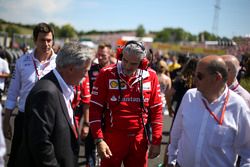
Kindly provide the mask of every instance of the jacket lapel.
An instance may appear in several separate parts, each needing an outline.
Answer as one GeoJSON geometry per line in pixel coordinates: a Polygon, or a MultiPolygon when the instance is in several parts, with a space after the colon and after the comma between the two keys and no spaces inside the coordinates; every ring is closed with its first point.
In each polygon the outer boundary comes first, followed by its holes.
{"type": "Polygon", "coordinates": [[[71,130],[72,130],[75,137],[77,138],[78,136],[78,131],[77,127],[75,123],[75,118],[74,121],[75,127],[71,124],[71,120],[67,109],[63,95],[62,90],[58,81],[56,77],[53,72],[53,70],[50,71],[52,72],[50,72],[41,79],[47,79],[51,81],[55,84],[59,91],[59,95],[58,95],[60,103],[62,110],[63,113],[68,123],[71,128],[71,130]]]}

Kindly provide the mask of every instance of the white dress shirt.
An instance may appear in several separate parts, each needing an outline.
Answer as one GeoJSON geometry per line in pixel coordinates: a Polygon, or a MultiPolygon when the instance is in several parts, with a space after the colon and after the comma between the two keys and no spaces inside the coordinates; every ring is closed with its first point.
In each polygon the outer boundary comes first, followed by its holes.
{"type": "Polygon", "coordinates": [[[33,50],[33,52],[22,55],[16,62],[15,69],[12,75],[12,77],[9,88],[8,87],[7,99],[5,103],[5,108],[13,110],[16,106],[17,101],[18,99],[18,108],[20,112],[24,112],[24,108],[26,99],[28,94],[35,84],[38,79],[39,79],[55,68],[56,64],[55,62],[56,58],[56,54],[52,51],[53,53],[49,60],[48,59],[46,63],[41,64],[39,60],[34,57],[35,50],[33,50]]]}
{"type": "Polygon", "coordinates": [[[0,103],[0,167],[4,167],[4,156],[6,152],[6,145],[3,133],[2,126],[2,106],[0,103]]]}
{"type": "MultiPolygon", "coordinates": [[[[8,67],[8,62],[0,57],[0,73],[9,74],[10,74],[9,65],[8,67]]],[[[4,90],[5,78],[0,78],[0,89],[3,90],[4,90]]]]}
{"type": "Polygon", "coordinates": [[[250,108],[250,93],[245,89],[241,86],[237,80],[235,80],[229,87],[229,88],[241,96],[246,102],[249,108],[250,108]]]}
{"type": "Polygon", "coordinates": [[[215,101],[209,104],[199,91],[195,88],[188,91],[183,98],[171,131],[170,142],[168,149],[168,153],[169,157],[168,162],[175,165],[176,161],[183,167],[231,167],[235,166],[237,155],[238,153],[241,157],[241,166],[250,166],[250,111],[242,97],[229,89],[229,97],[222,125],[219,125],[218,123],[207,110],[202,100],[203,98],[212,112],[219,118],[220,118],[223,105],[229,88],[226,88],[222,95],[215,101]]]}
{"type": "Polygon", "coordinates": [[[68,113],[71,120],[71,124],[74,126],[75,125],[74,122],[74,115],[73,110],[71,106],[71,103],[74,97],[74,90],[72,86],[66,84],[62,77],[61,76],[56,69],[53,69],[53,73],[54,73],[57,79],[62,90],[66,106],[67,106],[68,113]]]}

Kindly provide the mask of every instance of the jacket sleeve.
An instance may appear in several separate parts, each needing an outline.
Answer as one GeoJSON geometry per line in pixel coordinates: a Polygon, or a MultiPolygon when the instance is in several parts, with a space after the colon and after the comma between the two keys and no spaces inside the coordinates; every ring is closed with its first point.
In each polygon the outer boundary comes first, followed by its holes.
{"type": "Polygon", "coordinates": [[[89,104],[90,102],[90,96],[91,98],[90,91],[89,80],[89,76],[86,76],[84,81],[82,82],[81,87],[81,96],[80,94],[81,98],[81,103],[85,104],[89,104]]]}
{"type": "Polygon", "coordinates": [[[152,82],[152,94],[149,102],[151,122],[152,132],[152,144],[156,145],[160,145],[161,144],[162,136],[163,121],[162,114],[162,104],[160,92],[160,86],[158,80],[158,79],[155,73],[151,73],[152,82]]]}
{"type": "Polygon", "coordinates": [[[92,89],[91,95],[90,108],[89,115],[90,125],[93,137],[96,138],[103,138],[103,133],[101,127],[101,122],[104,110],[105,110],[106,102],[106,98],[108,91],[108,75],[106,71],[105,70],[101,70],[96,80],[92,89]]]}
{"type": "Polygon", "coordinates": [[[15,70],[13,72],[9,88],[8,89],[7,99],[5,103],[5,108],[13,110],[16,106],[17,98],[18,98],[20,89],[21,87],[21,81],[20,70],[21,60],[23,59],[18,59],[15,65],[15,70]]]}

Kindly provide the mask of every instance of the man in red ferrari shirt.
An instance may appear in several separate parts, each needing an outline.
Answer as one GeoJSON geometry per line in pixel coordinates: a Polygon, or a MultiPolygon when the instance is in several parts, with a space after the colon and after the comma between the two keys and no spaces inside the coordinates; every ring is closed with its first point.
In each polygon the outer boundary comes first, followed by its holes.
{"type": "Polygon", "coordinates": [[[156,73],[151,68],[147,69],[148,63],[146,56],[147,52],[142,43],[134,41],[129,41],[123,48],[119,50],[122,53],[117,55],[119,60],[117,64],[104,67],[99,74],[92,90],[90,106],[90,125],[92,133],[96,143],[98,152],[102,159],[101,163],[101,167],[120,167],[123,162],[124,167],[146,167],[148,163],[148,158],[156,158],[160,153],[160,147],[162,136],[162,105],[160,93],[160,88],[156,73]],[[152,130],[152,141],[148,152],[148,146],[149,142],[145,127],[150,114],[150,122],[152,130]],[[105,125],[103,129],[102,125],[103,121],[105,125]]]}
{"type": "Polygon", "coordinates": [[[72,107],[74,111],[74,113],[76,124],[80,126],[80,121],[82,117],[84,121],[80,132],[81,138],[81,139],[85,139],[87,136],[89,132],[89,110],[90,96],[91,98],[90,92],[89,81],[89,77],[87,74],[82,80],[79,85],[74,86],[74,98],[72,102],[72,107]]]}

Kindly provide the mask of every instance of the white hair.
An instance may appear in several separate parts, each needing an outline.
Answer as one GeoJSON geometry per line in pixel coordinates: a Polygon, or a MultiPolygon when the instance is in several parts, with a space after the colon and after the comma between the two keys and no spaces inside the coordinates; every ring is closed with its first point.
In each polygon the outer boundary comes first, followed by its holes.
{"type": "Polygon", "coordinates": [[[144,47],[142,42],[132,42],[126,45],[125,46],[122,53],[124,55],[135,56],[141,58],[139,59],[144,59],[142,58],[146,57],[147,53],[146,49],[144,47]]]}

